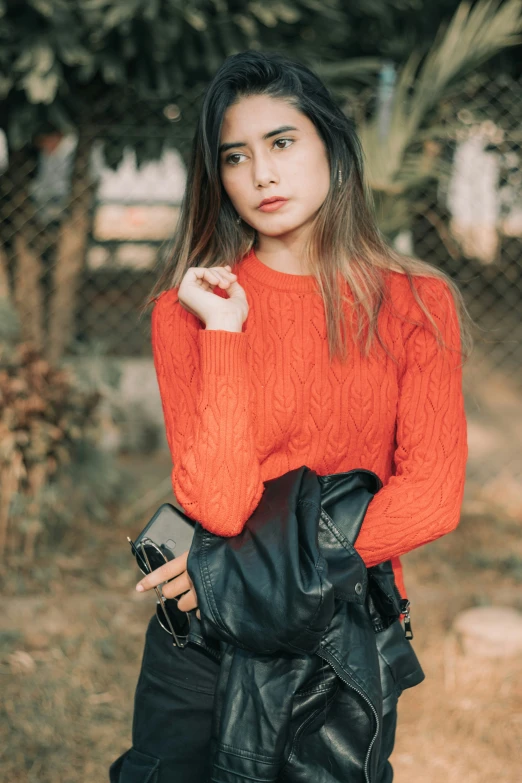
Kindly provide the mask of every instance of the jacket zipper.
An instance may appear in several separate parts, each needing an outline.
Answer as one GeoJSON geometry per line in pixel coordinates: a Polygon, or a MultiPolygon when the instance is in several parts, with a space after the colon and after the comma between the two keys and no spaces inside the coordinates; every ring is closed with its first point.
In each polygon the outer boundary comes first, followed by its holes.
{"type": "Polygon", "coordinates": [[[364,771],[366,783],[371,783],[368,770],[370,755],[378,735],[380,728],[380,721],[375,707],[366,695],[343,675],[340,671],[336,662],[334,663],[327,654],[323,654],[319,649],[316,654],[328,662],[332,667],[339,678],[347,685],[362,697],[364,701],[368,704],[374,715],[376,723],[376,729],[373,737],[370,743],[366,756],[364,766],[364,771]]]}
{"type": "Polygon", "coordinates": [[[404,617],[404,625],[405,637],[410,640],[414,638],[411,626],[410,611],[410,601],[407,599],[401,599],[401,613],[404,617]]]}

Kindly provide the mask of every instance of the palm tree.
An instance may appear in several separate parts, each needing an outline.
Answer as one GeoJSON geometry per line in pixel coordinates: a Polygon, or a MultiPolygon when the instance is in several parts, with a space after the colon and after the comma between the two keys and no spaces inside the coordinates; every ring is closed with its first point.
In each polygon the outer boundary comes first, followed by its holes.
{"type": "MultiPolygon", "coordinates": [[[[415,51],[399,71],[389,110],[389,124],[384,134],[378,113],[358,122],[358,129],[365,155],[368,182],[374,196],[381,229],[390,239],[409,227],[411,216],[410,206],[416,192],[429,179],[438,179],[449,171],[438,153],[439,147],[433,142],[440,137],[441,129],[433,120],[434,110],[464,76],[506,47],[518,44],[522,30],[522,0],[481,0],[472,7],[468,2],[461,4],[446,29],[440,29],[432,46],[424,58],[415,51]]],[[[323,75],[338,78],[354,77],[358,71],[356,65],[347,71],[341,66],[337,75],[329,65],[329,74],[322,68],[323,75]]],[[[361,75],[366,76],[375,63],[362,61],[360,65],[361,75]]]]}

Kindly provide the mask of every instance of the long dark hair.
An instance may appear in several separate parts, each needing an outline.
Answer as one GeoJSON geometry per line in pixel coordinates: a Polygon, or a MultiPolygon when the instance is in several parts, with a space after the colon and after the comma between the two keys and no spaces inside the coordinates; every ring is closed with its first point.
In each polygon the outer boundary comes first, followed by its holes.
{"type": "Polygon", "coordinates": [[[449,276],[431,264],[399,254],[385,242],[376,224],[372,197],[363,176],[363,153],[354,123],[342,112],[323,83],[308,67],[279,53],[246,51],[227,57],[206,89],[193,141],[186,186],[176,233],[162,271],[148,299],[149,304],[164,290],[179,286],[188,268],[192,266],[210,267],[236,263],[255,245],[257,232],[244,221],[236,222],[236,212],[221,182],[219,170],[219,150],[221,129],[226,109],[243,97],[262,94],[286,100],[313,122],[326,147],[330,166],[330,189],[316,216],[310,238],[307,261],[312,274],[316,277],[324,303],[330,358],[346,356],[347,335],[355,338],[364,354],[368,352],[375,334],[388,354],[377,327],[379,311],[386,297],[386,270],[402,271],[407,277],[414,297],[434,329],[439,343],[443,343],[439,329],[416,289],[412,279],[418,275],[445,279],[453,297],[459,318],[462,355],[468,356],[472,348],[471,320],[459,289],[449,276]],[[351,290],[356,321],[348,330],[345,321],[340,277],[347,281],[351,290]]]}

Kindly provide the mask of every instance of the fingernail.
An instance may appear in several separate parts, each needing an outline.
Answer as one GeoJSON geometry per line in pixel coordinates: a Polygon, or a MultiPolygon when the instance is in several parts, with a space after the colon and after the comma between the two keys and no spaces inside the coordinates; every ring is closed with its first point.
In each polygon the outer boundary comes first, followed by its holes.
{"type": "Polygon", "coordinates": [[[145,591],[144,590],[144,588],[141,584],[137,584],[136,587],[136,591],[141,592],[145,591]]]}

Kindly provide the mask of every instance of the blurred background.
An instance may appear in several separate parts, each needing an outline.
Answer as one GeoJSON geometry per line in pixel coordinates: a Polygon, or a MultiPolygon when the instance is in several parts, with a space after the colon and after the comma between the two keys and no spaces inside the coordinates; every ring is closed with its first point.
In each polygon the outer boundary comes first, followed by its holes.
{"type": "Polygon", "coordinates": [[[428,680],[402,697],[394,763],[397,783],[520,782],[522,763],[522,167],[522,0],[490,0],[459,5],[455,0],[185,0],[0,0],[0,598],[0,779],[9,783],[99,783],[108,779],[107,765],[130,745],[132,703],[147,622],[155,599],[134,592],[138,574],[125,537],[136,535],[161,502],[171,501],[170,464],[151,354],[149,316],[139,312],[157,275],[158,261],[175,230],[193,131],[204,87],[226,55],[247,49],[282,50],[316,69],[359,129],[381,228],[396,247],[441,267],[457,281],[475,322],[475,350],[464,372],[469,448],[467,483],[460,526],[454,533],[404,558],[416,647],[428,680]]]}

